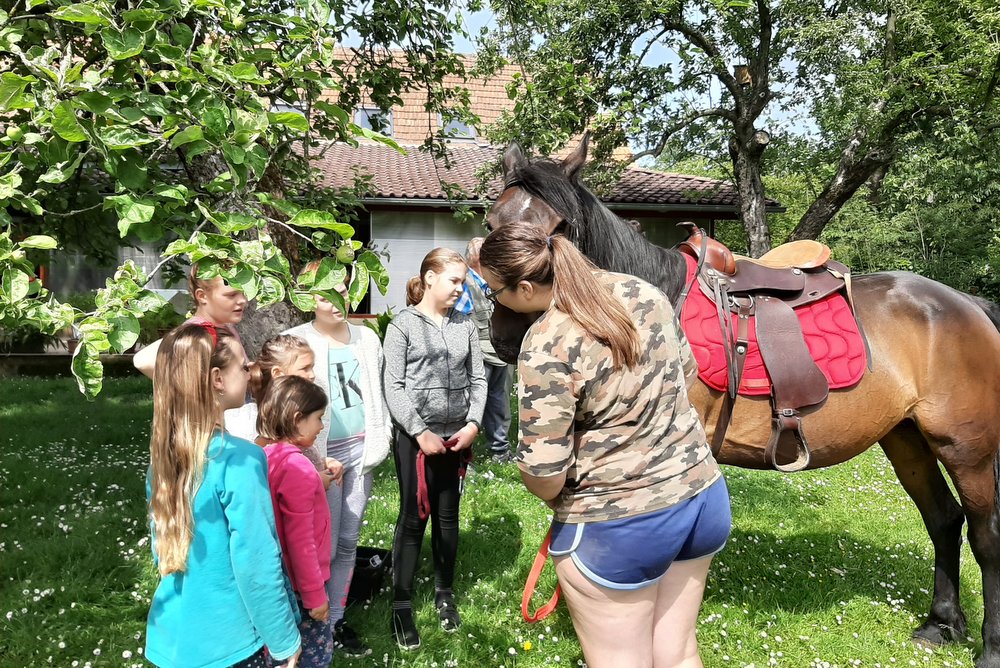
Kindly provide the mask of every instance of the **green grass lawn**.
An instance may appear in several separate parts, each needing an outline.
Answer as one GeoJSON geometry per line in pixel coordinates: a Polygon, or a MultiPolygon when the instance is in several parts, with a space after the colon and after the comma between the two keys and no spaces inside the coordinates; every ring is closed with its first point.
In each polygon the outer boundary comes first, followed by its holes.
{"type": "MultiPolygon", "coordinates": [[[[914,646],[908,638],[929,607],[933,567],[931,546],[919,518],[878,448],[850,462],[826,471],[791,475],[725,469],[733,500],[734,528],[730,543],[713,567],[698,632],[706,666],[972,666],[982,615],[979,572],[966,545],[963,549],[963,599],[975,640],[931,651],[914,646]]],[[[97,402],[86,403],[70,380],[3,379],[0,392],[0,666],[141,666],[147,605],[156,580],[149,557],[143,489],[152,394],[146,379],[111,379],[97,402]]],[[[367,606],[349,609],[348,620],[375,650],[370,658],[351,661],[336,657],[334,666],[578,666],[583,660],[565,606],[539,625],[523,624],[519,611],[522,583],[548,523],[548,509],[522,489],[514,465],[477,465],[471,473],[463,505],[456,591],[465,624],[457,634],[444,634],[436,625],[429,544],[425,545],[415,604],[424,644],[418,652],[403,653],[391,642],[388,591],[367,606]]],[[[378,470],[362,539],[363,544],[390,546],[398,499],[391,462],[378,470]]],[[[555,583],[549,567],[540,589],[547,597],[555,583]]]]}

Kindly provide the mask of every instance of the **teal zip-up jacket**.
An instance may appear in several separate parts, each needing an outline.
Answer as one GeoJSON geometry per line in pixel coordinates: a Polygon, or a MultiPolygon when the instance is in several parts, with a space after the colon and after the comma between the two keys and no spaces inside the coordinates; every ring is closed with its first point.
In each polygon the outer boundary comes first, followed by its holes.
{"type": "MultiPolygon", "coordinates": [[[[194,533],[185,570],[162,577],[154,594],[147,622],[146,658],[156,666],[182,668],[225,668],[252,656],[265,645],[276,660],[289,659],[300,647],[300,635],[286,587],[267,478],[267,463],[263,449],[246,441],[217,431],[210,440],[204,476],[193,503],[194,533]]],[[[147,478],[147,499],[151,495],[147,478]]],[[[155,538],[153,534],[153,551],[155,560],[155,538]]]]}
{"type": "Polygon", "coordinates": [[[405,433],[414,438],[427,429],[442,437],[449,437],[470,422],[480,426],[487,396],[487,386],[477,328],[467,316],[452,311],[445,316],[440,326],[411,305],[403,310],[389,323],[383,344],[384,362],[383,384],[387,403],[392,419],[405,433]]]}

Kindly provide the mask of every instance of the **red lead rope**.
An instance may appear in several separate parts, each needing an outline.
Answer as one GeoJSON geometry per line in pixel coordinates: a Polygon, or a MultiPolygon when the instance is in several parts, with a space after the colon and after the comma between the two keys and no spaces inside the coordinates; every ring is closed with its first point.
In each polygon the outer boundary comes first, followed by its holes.
{"type": "MultiPolygon", "coordinates": [[[[431,508],[426,479],[426,454],[418,448],[416,463],[418,514],[421,520],[425,520],[430,516],[431,508]]],[[[471,446],[460,452],[460,463],[458,471],[459,479],[459,493],[462,494],[464,490],[464,484],[467,473],[467,469],[472,460],[472,451],[471,446]]]]}
{"type": "Polygon", "coordinates": [[[561,587],[557,584],[555,591],[549,601],[537,609],[533,615],[529,611],[529,605],[542,571],[548,558],[551,535],[551,527],[537,553],[524,587],[521,605],[522,616],[526,622],[533,623],[543,620],[552,613],[557,606],[561,591],[561,587]]]}

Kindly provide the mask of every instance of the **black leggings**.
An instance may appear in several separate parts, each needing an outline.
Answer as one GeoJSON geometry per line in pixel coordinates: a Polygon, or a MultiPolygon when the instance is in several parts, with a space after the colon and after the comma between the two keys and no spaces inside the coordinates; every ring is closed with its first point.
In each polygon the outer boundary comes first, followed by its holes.
{"type": "MultiPolygon", "coordinates": [[[[431,539],[435,572],[436,589],[452,589],[459,534],[459,454],[449,451],[443,454],[425,457],[426,479],[431,511],[431,539]]],[[[394,456],[400,490],[400,510],[393,543],[393,572],[394,602],[411,601],[413,583],[427,521],[421,520],[418,513],[416,459],[419,447],[415,440],[398,431],[394,456]]]]}

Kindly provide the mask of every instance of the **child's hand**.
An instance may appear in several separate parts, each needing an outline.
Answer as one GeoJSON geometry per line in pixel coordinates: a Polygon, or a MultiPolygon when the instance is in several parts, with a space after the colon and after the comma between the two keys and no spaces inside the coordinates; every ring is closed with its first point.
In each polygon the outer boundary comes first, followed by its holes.
{"type": "Polygon", "coordinates": [[[325,602],[321,607],[315,608],[309,610],[309,616],[316,621],[327,621],[329,614],[329,603],[325,602]]]}
{"type": "Polygon", "coordinates": [[[470,447],[478,435],[478,428],[475,424],[470,422],[460,430],[456,432],[452,437],[456,441],[451,450],[459,451],[470,447]]]}
{"type": "Polygon", "coordinates": [[[293,656],[288,659],[286,663],[280,665],[284,668],[296,668],[302,652],[301,647],[300,647],[293,656]]]}
{"type": "Polygon", "coordinates": [[[325,473],[329,476],[331,481],[341,484],[344,472],[344,465],[339,461],[333,458],[325,457],[325,463],[326,469],[325,473]]]}
{"type": "Polygon", "coordinates": [[[416,437],[418,445],[425,455],[436,455],[443,454],[446,450],[443,441],[440,437],[429,430],[425,430],[416,437]]]}

